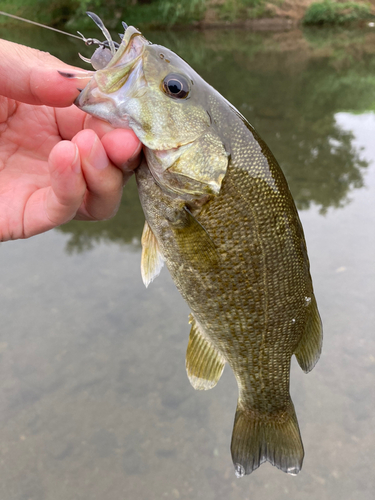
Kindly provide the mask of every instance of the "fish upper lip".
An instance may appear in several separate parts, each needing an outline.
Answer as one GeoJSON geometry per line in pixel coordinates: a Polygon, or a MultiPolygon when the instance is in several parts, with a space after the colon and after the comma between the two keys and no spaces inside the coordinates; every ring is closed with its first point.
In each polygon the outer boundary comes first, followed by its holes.
{"type": "Polygon", "coordinates": [[[80,93],[75,100],[74,104],[81,109],[90,113],[89,106],[98,108],[98,104],[111,101],[111,94],[113,94],[125,85],[138,64],[139,64],[142,57],[147,40],[137,32],[136,32],[122,49],[122,53],[116,60],[116,54],[110,63],[105,68],[96,71],[90,81],[82,91],[80,88],[80,93]]]}
{"type": "Polygon", "coordinates": [[[122,66],[131,62],[132,61],[136,62],[143,54],[145,47],[148,43],[141,33],[136,31],[131,33],[129,40],[126,41],[124,38],[118,50],[115,55],[112,59],[107,66],[107,68],[122,66]]]}

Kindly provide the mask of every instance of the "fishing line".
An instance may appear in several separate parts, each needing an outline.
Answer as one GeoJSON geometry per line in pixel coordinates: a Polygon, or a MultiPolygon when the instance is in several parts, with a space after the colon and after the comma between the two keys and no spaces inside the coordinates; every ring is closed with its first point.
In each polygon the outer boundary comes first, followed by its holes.
{"type": "Polygon", "coordinates": [[[14,15],[1,11],[0,10],[0,15],[3,15],[9,17],[38,26],[63,34],[82,40],[81,36],[75,35],[46,25],[33,21],[14,15]]]}

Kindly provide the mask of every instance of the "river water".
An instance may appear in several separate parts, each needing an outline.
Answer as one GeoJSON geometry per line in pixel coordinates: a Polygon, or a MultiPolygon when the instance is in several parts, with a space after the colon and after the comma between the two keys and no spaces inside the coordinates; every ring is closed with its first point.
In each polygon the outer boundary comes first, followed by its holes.
{"type": "MultiPolygon", "coordinates": [[[[368,27],[360,31],[295,31],[284,33],[250,33],[245,31],[145,33],[151,40],[176,50],[247,117],[270,146],[285,173],[299,209],[306,236],[317,300],[324,324],[324,349],[319,363],[308,376],[292,361],[291,388],[306,452],[303,469],[297,477],[288,476],[267,463],[247,478],[235,478],[229,448],[237,396],[237,385],[228,367],[215,390],[195,393],[186,377],[184,360],[189,331],[187,306],[178,294],[166,270],[146,291],[140,278],[140,237],[144,220],[133,181],[126,188],[119,214],[110,221],[99,223],[72,222],[63,227],[25,241],[6,242],[0,245],[1,276],[0,299],[0,498],[8,500],[53,500],[186,499],[193,500],[308,499],[333,500],[372,499],[375,485],[373,470],[375,442],[375,335],[375,34],[368,27]]],[[[1,25],[0,36],[48,51],[68,62],[79,64],[76,52],[88,52],[78,41],[34,28],[8,29],[1,25]]]]}

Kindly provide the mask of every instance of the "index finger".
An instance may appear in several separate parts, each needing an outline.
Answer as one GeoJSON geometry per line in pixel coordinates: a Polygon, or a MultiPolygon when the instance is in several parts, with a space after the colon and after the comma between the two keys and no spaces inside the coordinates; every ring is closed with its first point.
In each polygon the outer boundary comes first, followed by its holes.
{"type": "Polygon", "coordinates": [[[18,44],[0,39],[0,94],[6,97],[29,104],[57,107],[63,107],[71,105],[79,93],[78,87],[84,87],[87,82],[75,79],[67,79],[59,74],[58,70],[76,73],[83,70],[69,66],[50,54],[18,44]]]}

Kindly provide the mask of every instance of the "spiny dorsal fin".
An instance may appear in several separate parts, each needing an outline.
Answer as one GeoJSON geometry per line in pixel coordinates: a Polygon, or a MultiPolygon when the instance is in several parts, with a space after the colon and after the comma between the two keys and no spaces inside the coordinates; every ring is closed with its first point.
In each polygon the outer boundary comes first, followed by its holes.
{"type": "Polygon", "coordinates": [[[164,264],[164,260],[160,252],[158,242],[146,220],[145,223],[141,240],[142,246],[141,269],[142,279],[146,287],[158,276],[164,264]]]}
{"type": "Polygon", "coordinates": [[[191,314],[188,321],[192,324],[186,356],[186,369],[191,385],[197,390],[207,390],[212,388],[216,385],[220,378],[224,369],[225,363],[225,359],[219,351],[201,334],[199,326],[191,314]]]}
{"type": "Polygon", "coordinates": [[[306,325],[305,331],[294,353],[300,366],[305,373],[307,373],[312,370],[319,359],[322,347],[322,322],[319,314],[315,297],[312,295],[310,304],[307,306],[310,310],[308,319],[306,325]]]}

